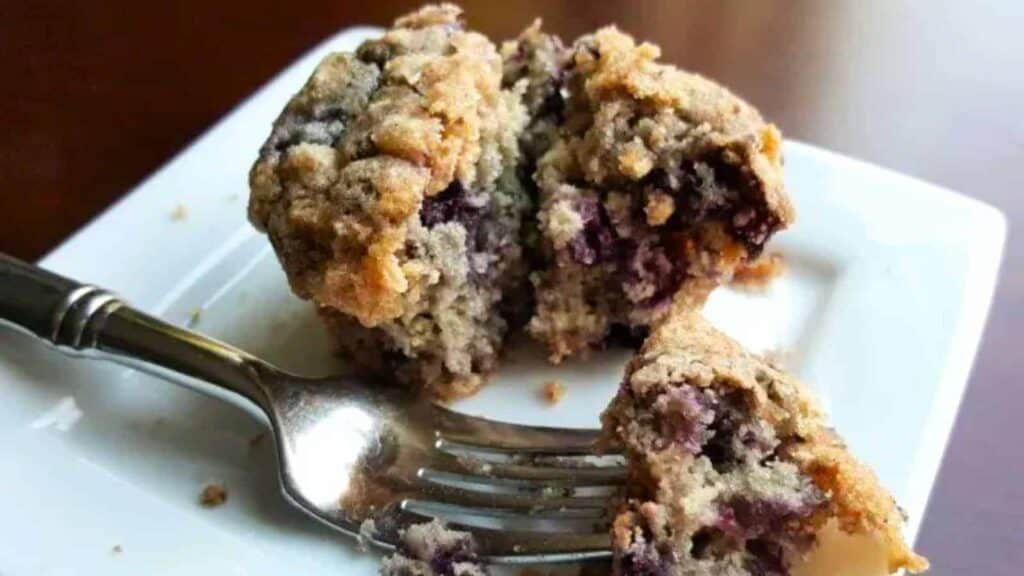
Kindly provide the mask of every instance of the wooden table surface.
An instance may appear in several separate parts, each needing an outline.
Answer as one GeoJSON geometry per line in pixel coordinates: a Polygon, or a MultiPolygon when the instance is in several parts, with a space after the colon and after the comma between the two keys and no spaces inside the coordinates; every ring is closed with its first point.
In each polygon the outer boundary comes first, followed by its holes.
{"type": "MultiPolygon", "coordinates": [[[[497,38],[512,36],[535,16],[542,16],[548,28],[570,38],[610,21],[663,47],[666,59],[719,80],[752,101],[790,137],[817,144],[959,190],[1002,209],[1013,226],[1024,224],[1024,116],[1017,109],[1024,101],[1024,4],[1012,0],[983,2],[803,1],[565,1],[489,2],[465,1],[471,25],[497,38]]],[[[415,3],[383,0],[372,2],[306,0],[300,9],[267,0],[157,3],[118,1],[74,2],[0,0],[0,224],[0,250],[25,258],[39,257],[116,199],[308,47],[342,27],[366,23],[384,24],[415,3]]],[[[1024,348],[1016,328],[1024,323],[1024,245],[1011,230],[997,297],[954,435],[919,540],[919,548],[932,558],[936,575],[1020,574],[1024,553],[1024,348]]]]}

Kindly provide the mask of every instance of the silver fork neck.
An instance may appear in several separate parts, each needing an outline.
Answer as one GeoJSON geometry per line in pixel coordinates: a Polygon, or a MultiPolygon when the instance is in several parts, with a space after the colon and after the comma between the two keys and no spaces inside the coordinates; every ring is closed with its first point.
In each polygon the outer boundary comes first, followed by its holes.
{"type": "Polygon", "coordinates": [[[107,360],[179,383],[201,392],[233,403],[252,413],[267,418],[270,406],[268,383],[276,381],[271,375],[280,374],[278,369],[230,345],[171,324],[132,308],[108,291],[71,280],[0,253],[0,322],[28,333],[68,354],[107,360]]]}
{"type": "Polygon", "coordinates": [[[97,347],[85,349],[61,348],[64,352],[113,362],[181,385],[206,395],[231,403],[265,421],[269,419],[270,403],[268,387],[278,380],[265,377],[279,370],[229,345],[193,332],[176,327],[127,307],[123,307],[114,312],[107,318],[97,347]]]}

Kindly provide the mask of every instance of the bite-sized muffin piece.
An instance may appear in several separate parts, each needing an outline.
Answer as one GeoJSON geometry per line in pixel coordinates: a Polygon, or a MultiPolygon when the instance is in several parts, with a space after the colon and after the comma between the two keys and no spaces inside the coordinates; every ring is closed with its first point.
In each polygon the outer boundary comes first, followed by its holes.
{"type": "Polygon", "coordinates": [[[849,453],[803,385],[716,331],[696,311],[677,309],[652,333],[630,365],[618,394],[602,417],[606,435],[625,446],[632,474],[612,529],[615,574],[623,576],[828,575],[877,576],[903,568],[916,573],[928,568],[927,560],[915,554],[902,539],[903,514],[872,472],[849,453]]]}
{"type": "Polygon", "coordinates": [[[505,292],[521,292],[528,286],[520,239],[521,223],[531,203],[516,175],[519,158],[518,137],[527,119],[520,92],[502,89],[502,60],[495,46],[482,35],[465,29],[457,6],[428,6],[399,19],[381,38],[365,42],[353,53],[335,53],[326,57],[278,118],[251,171],[249,215],[255,226],[268,234],[295,293],[317,304],[343,354],[363,370],[424,388],[444,398],[473,393],[494,366],[500,345],[508,327],[505,292]]]}
{"type": "Polygon", "coordinates": [[[404,531],[401,544],[395,554],[382,560],[380,576],[487,576],[488,572],[477,556],[474,543],[470,534],[447,529],[439,520],[428,523],[413,525],[404,531]]]}
{"type": "Polygon", "coordinates": [[[737,265],[757,256],[770,236],[793,220],[793,211],[783,187],[780,133],[749,105],[712,81],[658,62],[658,47],[640,44],[613,28],[605,28],[574,43],[569,64],[560,73],[562,123],[548,151],[540,158],[534,176],[540,192],[539,224],[546,265],[533,276],[538,306],[528,328],[534,337],[548,344],[553,362],[601,343],[613,333],[642,338],[649,326],[664,315],[674,294],[686,279],[700,278],[726,282],[737,265]]]}

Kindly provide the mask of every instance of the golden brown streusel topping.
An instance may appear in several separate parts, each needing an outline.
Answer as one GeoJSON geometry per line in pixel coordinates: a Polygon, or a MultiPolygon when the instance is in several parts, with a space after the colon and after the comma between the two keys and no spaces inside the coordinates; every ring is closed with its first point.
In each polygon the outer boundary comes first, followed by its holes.
{"type": "Polygon", "coordinates": [[[297,293],[318,303],[357,317],[367,327],[398,317],[406,311],[406,295],[431,282],[428,274],[404,252],[409,227],[424,198],[438,194],[458,179],[467,188],[498,177],[485,158],[503,153],[495,148],[509,116],[517,114],[515,98],[501,92],[501,60],[493,44],[480,34],[463,30],[457,6],[429,6],[400,19],[381,38],[364,44],[356,54],[339,53],[328,56],[286,108],[251,173],[250,217],[257,227],[269,232],[297,293]]]}
{"type": "Polygon", "coordinates": [[[750,291],[758,291],[766,289],[773,281],[785,273],[786,265],[784,257],[779,253],[768,253],[751,262],[745,263],[737,267],[730,282],[731,286],[750,291]]]}

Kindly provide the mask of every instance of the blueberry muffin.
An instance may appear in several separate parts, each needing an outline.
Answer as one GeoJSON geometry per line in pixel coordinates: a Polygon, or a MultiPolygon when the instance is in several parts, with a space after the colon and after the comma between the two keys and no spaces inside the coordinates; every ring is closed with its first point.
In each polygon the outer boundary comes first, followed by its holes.
{"type": "Polygon", "coordinates": [[[902,513],[871,471],[849,453],[803,385],[761,359],[747,353],[691,310],[677,310],[652,333],[628,368],[622,387],[602,418],[606,435],[624,444],[630,461],[631,479],[613,525],[614,574],[700,576],[889,574],[901,568],[917,573],[927,568],[927,561],[910,550],[901,535],[902,513]]]}
{"type": "Polygon", "coordinates": [[[664,316],[676,291],[688,279],[699,278],[727,282],[736,266],[757,256],[770,236],[793,220],[793,211],[783,187],[780,133],[749,105],[712,81],[658,62],[658,47],[640,43],[610,27],[577,40],[564,65],[553,73],[556,90],[547,101],[560,125],[532,174],[539,191],[539,224],[543,265],[532,275],[537,303],[528,331],[536,338],[548,344],[553,362],[620,336],[639,341],[652,323],[664,316]]]}
{"type": "Polygon", "coordinates": [[[447,529],[441,522],[436,520],[432,522],[414,525],[404,531],[399,548],[394,555],[384,559],[379,572],[380,576],[487,576],[488,572],[477,556],[474,543],[470,534],[447,529]]]}
{"type": "Polygon", "coordinates": [[[249,220],[269,237],[295,294],[316,304],[343,355],[366,372],[398,380],[446,399],[471,394],[493,368],[518,300],[509,302],[503,295],[523,292],[528,283],[520,236],[524,216],[530,209],[530,198],[519,182],[519,138],[527,119],[521,91],[502,89],[503,62],[496,47],[484,36],[465,29],[457,6],[428,6],[399,19],[381,38],[365,42],[354,52],[328,55],[279,116],[250,173],[249,220]]]}

